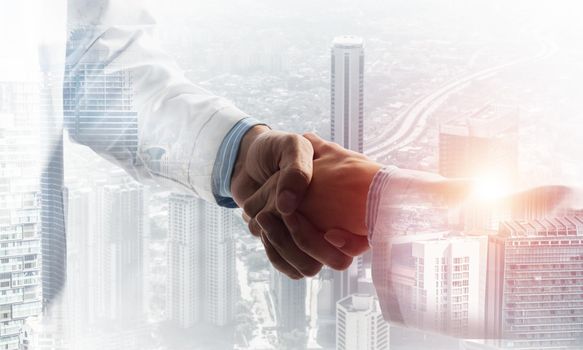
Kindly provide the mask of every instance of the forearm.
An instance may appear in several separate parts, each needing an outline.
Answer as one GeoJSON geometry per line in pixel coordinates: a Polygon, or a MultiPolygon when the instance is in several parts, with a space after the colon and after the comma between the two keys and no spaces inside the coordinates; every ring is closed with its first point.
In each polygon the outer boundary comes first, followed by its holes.
{"type": "Polygon", "coordinates": [[[184,73],[167,53],[163,52],[151,35],[151,23],[138,23],[118,26],[117,21],[105,21],[100,23],[73,31],[69,40],[64,95],[65,124],[73,141],[90,147],[100,155],[122,167],[135,178],[141,181],[153,181],[166,187],[189,191],[211,202],[215,201],[211,178],[217,154],[222,141],[233,127],[247,115],[234,107],[232,103],[197,86],[184,77],[184,73]],[[104,89],[102,97],[96,97],[91,87],[103,85],[106,80],[110,84],[119,84],[111,89],[104,89]],[[112,124],[116,127],[111,136],[97,140],[95,135],[103,135],[105,129],[111,134],[112,124]],[[118,105],[106,101],[120,101],[124,104],[118,105]],[[99,112],[95,111],[94,105],[101,106],[99,112]]]}

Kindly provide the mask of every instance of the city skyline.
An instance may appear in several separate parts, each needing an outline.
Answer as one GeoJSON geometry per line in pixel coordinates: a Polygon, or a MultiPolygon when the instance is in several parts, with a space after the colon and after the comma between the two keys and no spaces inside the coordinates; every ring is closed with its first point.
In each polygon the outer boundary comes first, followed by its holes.
{"type": "MultiPolygon", "coordinates": [[[[132,109],[134,77],[87,62],[63,81],[63,122],[68,130],[62,136],[57,102],[48,98],[58,87],[48,66],[38,82],[22,82],[12,78],[11,65],[0,67],[0,137],[3,156],[0,195],[4,216],[2,244],[30,245],[29,253],[11,255],[3,273],[11,288],[0,288],[3,310],[10,306],[12,320],[0,321],[0,343],[19,350],[22,320],[42,313],[39,305],[60,304],[59,291],[64,287],[69,300],[55,316],[69,321],[65,334],[33,317],[28,318],[26,332],[34,335],[31,341],[40,349],[183,349],[200,348],[279,349],[331,349],[340,348],[339,311],[353,320],[368,312],[367,321],[383,318],[371,284],[370,258],[357,259],[349,272],[322,271],[321,276],[295,283],[270,268],[259,241],[250,236],[236,214],[206,204],[192,196],[138,183],[91,152],[71,143],[69,137],[130,165],[147,166],[161,176],[182,165],[167,157],[167,144],[148,144],[138,160],[127,156],[138,151],[139,113],[132,109]],[[37,127],[22,127],[33,123],[23,116],[43,116],[37,127]],[[111,116],[111,124],[94,123],[93,117],[111,116]],[[11,114],[24,124],[11,124],[11,114]],[[115,142],[101,143],[105,134],[115,142]],[[69,89],[83,93],[79,100],[69,89]],[[28,176],[42,180],[28,184],[28,176]]],[[[580,106],[577,85],[582,73],[576,20],[555,21],[564,7],[528,6],[453,2],[443,6],[417,1],[400,4],[334,2],[267,5],[253,2],[194,4],[172,0],[161,5],[158,39],[194,83],[234,101],[241,109],[277,129],[299,132],[312,131],[382,163],[455,176],[478,174],[493,163],[503,164],[513,190],[551,183],[578,184],[582,164],[579,152],[580,106]],[[494,117],[491,127],[474,119],[494,117]],[[351,85],[342,86],[347,71],[351,85]]],[[[494,316],[506,337],[520,340],[493,345],[533,348],[547,344],[577,348],[579,304],[576,291],[569,297],[540,294],[527,297],[519,288],[574,288],[580,286],[577,253],[580,249],[578,213],[557,213],[546,217],[547,207],[534,199],[532,205],[504,208],[504,213],[491,213],[478,206],[437,223],[430,220],[444,214],[443,206],[424,203],[401,210],[409,235],[420,234],[401,247],[407,258],[395,265],[398,292],[417,318],[409,325],[458,336],[472,331],[471,321],[491,311],[478,309],[490,297],[492,283],[516,290],[499,297],[500,314],[494,316]],[[490,240],[487,253],[502,259],[496,276],[487,276],[483,240],[490,240]],[[419,309],[421,304],[442,312],[432,321],[419,309]],[[503,267],[503,261],[517,260],[520,248],[530,251],[522,262],[503,267]],[[539,270],[538,252],[549,258],[547,270],[539,270]],[[567,235],[542,238],[542,231],[557,232],[565,228],[567,235]],[[538,316],[556,318],[554,325],[538,324],[538,316]],[[531,309],[533,302],[544,306],[537,317],[531,309]],[[570,260],[561,262],[556,250],[563,249],[570,260]],[[447,300],[423,304],[424,297],[447,300]],[[575,266],[565,277],[562,265],[575,266]],[[435,268],[446,270],[435,276],[435,268]]],[[[371,338],[375,326],[388,336],[375,348],[448,350],[458,346],[458,341],[404,328],[397,324],[387,328],[380,322],[342,330],[371,338]]]]}

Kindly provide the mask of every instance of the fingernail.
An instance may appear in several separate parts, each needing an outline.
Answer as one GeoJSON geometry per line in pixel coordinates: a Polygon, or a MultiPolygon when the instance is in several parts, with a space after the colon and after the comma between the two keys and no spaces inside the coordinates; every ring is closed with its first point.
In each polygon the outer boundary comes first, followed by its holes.
{"type": "Polygon", "coordinates": [[[294,211],[296,206],[297,198],[297,196],[292,192],[288,190],[283,190],[279,197],[279,210],[283,212],[284,213],[290,213],[294,211]]]}
{"type": "Polygon", "coordinates": [[[323,236],[328,242],[338,248],[343,248],[346,244],[346,239],[341,236],[342,235],[331,233],[327,233],[323,236]]]}

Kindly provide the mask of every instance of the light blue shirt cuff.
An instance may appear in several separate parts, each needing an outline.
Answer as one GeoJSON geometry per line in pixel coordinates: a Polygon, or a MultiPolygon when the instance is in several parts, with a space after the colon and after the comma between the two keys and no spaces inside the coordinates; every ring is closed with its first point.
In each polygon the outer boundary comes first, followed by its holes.
{"type": "Polygon", "coordinates": [[[223,207],[232,208],[236,208],[237,206],[232,197],[231,189],[231,179],[233,171],[242,139],[249,129],[257,125],[265,125],[265,124],[253,118],[247,117],[237,122],[233,128],[228,133],[220,145],[214,165],[212,175],[212,186],[213,194],[218,205],[223,207]]]}

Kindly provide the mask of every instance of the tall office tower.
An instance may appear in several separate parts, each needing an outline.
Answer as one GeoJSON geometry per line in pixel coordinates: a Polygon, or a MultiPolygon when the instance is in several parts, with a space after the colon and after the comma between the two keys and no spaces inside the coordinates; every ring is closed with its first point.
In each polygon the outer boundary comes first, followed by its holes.
{"type": "Polygon", "coordinates": [[[306,318],[306,309],[305,304],[306,300],[307,284],[305,279],[299,280],[293,280],[289,278],[273,268],[271,268],[271,277],[270,286],[274,301],[278,329],[284,332],[290,332],[294,330],[304,331],[307,325],[306,318]]]}
{"type": "MultiPolygon", "coordinates": [[[[137,114],[133,109],[133,84],[132,75],[119,64],[104,63],[107,53],[95,51],[79,55],[74,52],[83,48],[82,41],[86,34],[73,32],[66,45],[69,57],[81,57],[81,60],[68,62],[63,81],[63,125],[72,139],[117,163],[127,163],[130,167],[137,164],[136,156],[138,145],[138,121],[137,114]]],[[[101,262],[100,268],[94,269],[94,273],[100,272],[97,287],[92,293],[92,298],[96,298],[97,318],[115,320],[123,323],[134,322],[141,316],[141,309],[143,274],[143,226],[142,222],[144,213],[143,190],[140,186],[115,180],[112,184],[100,184],[95,199],[90,199],[97,210],[84,219],[89,220],[95,217],[99,220],[95,224],[99,231],[91,237],[96,241],[86,242],[95,246],[97,251],[96,260],[101,262]],[[136,292],[135,297],[128,297],[136,292]]]]}
{"type": "Polygon", "coordinates": [[[237,293],[237,280],[235,265],[235,243],[234,239],[235,217],[232,211],[207,203],[190,195],[174,194],[170,196],[169,211],[168,291],[167,302],[169,318],[185,329],[200,321],[219,326],[229,325],[233,320],[237,293]]]}
{"type": "Polygon", "coordinates": [[[349,350],[353,349],[366,350],[388,350],[390,346],[390,338],[389,325],[384,319],[377,299],[371,295],[361,294],[353,294],[341,300],[337,303],[336,340],[336,349],[341,350],[349,350]]]}
{"type": "Polygon", "coordinates": [[[331,140],[350,150],[363,153],[364,108],[364,44],[362,38],[351,36],[342,36],[334,39],[331,51],[331,140]]]}
{"type": "Polygon", "coordinates": [[[84,61],[76,63],[73,67],[68,67],[64,81],[63,94],[64,124],[71,138],[81,144],[88,146],[101,155],[118,163],[127,163],[131,166],[136,164],[135,156],[138,148],[138,123],[137,112],[133,110],[133,78],[130,72],[113,65],[105,66],[97,51],[94,57],[85,57],[84,61]]]}
{"type": "Polygon", "coordinates": [[[439,332],[459,337],[483,337],[483,321],[485,313],[485,307],[487,244],[487,236],[479,237],[449,237],[442,239],[421,240],[406,244],[397,245],[393,248],[390,273],[400,312],[406,324],[415,327],[439,332]]]}
{"type": "Polygon", "coordinates": [[[41,248],[39,215],[40,211],[39,186],[40,164],[38,150],[40,146],[38,140],[38,122],[39,92],[37,82],[14,82],[0,81],[0,88],[0,250],[0,349],[19,349],[19,332],[26,317],[40,315],[42,302],[40,273],[41,265],[41,248]]]}
{"type": "Polygon", "coordinates": [[[99,189],[99,201],[101,216],[101,239],[98,259],[101,264],[101,270],[102,276],[98,283],[98,301],[101,305],[102,320],[125,327],[134,326],[143,316],[142,310],[143,286],[143,238],[145,214],[144,201],[144,188],[134,182],[120,184],[106,185],[99,189]]]}
{"type": "Polygon", "coordinates": [[[68,314],[65,318],[72,334],[81,334],[83,328],[96,319],[97,307],[92,295],[96,290],[97,285],[96,260],[97,247],[91,244],[98,233],[95,229],[98,221],[96,216],[98,212],[94,202],[95,196],[90,188],[70,188],[68,192],[67,211],[67,228],[68,236],[67,259],[76,263],[67,265],[67,285],[65,298],[68,314]]]}
{"type": "Polygon", "coordinates": [[[478,177],[487,176],[511,184],[516,180],[518,161],[518,109],[509,107],[488,105],[472,113],[446,121],[440,125],[439,140],[439,174],[448,177],[478,177]]]}
{"type": "MultiPolygon", "coordinates": [[[[485,196],[495,196],[511,189],[516,184],[518,169],[518,109],[509,107],[487,105],[477,111],[465,116],[457,117],[444,122],[440,125],[439,140],[439,171],[441,175],[448,177],[464,177],[475,178],[479,184],[478,190],[485,196]]],[[[471,206],[466,206],[460,218],[454,221],[466,230],[482,230],[487,229],[496,230],[499,221],[510,219],[510,208],[475,204],[471,206]]]]}
{"type": "MultiPolygon", "coordinates": [[[[363,153],[364,107],[364,43],[362,38],[351,36],[341,36],[334,39],[331,50],[331,140],[348,149],[358,152],[363,153]]],[[[357,292],[358,277],[364,268],[362,258],[358,258],[346,271],[334,273],[334,298],[330,300],[331,304],[329,309],[335,311],[335,302],[349,295],[357,292]]]]}
{"type": "Polygon", "coordinates": [[[491,236],[489,245],[488,262],[486,327],[488,338],[501,339],[500,344],[503,348],[522,349],[581,349],[583,345],[583,305],[581,295],[583,291],[583,217],[570,217],[552,218],[530,221],[510,221],[501,223],[498,235],[491,236]]]}
{"type": "Polygon", "coordinates": [[[205,219],[203,228],[204,236],[204,288],[205,304],[204,312],[206,321],[217,326],[223,326],[231,323],[234,317],[236,298],[238,292],[237,285],[234,231],[235,233],[235,216],[232,210],[205,203],[204,210],[205,219]]]}
{"type": "Polygon", "coordinates": [[[195,322],[202,321],[204,300],[203,295],[204,270],[203,261],[203,251],[204,245],[202,228],[204,217],[204,204],[202,200],[189,195],[179,194],[171,194],[169,200],[168,251],[168,278],[166,300],[168,318],[183,328],[187,328],[193,326],[195,322]]]}
{"type": "MultiPolygon", "coordinates": [[[[42,257],[42,275],[43,303],[46,311],[50,312],[52,317],[60,317],[55,314],[60,311],[48,307],[53,300],[58,297],[64,286],[66,277],[66,229],[65,196],[63,158],[63,120],[61,112],[62,101],[55,100],[55,96],[61,96],[62,86],[59,82],[58,74],[54,73],[54,68],[47,64],[41,67],[42,73],[40,111],[41,124],[40,131],[40,137],[42,145],[40,149],[43,169],[40,177],[41,189],[41,235],[42,257]]],[[[41,51],[40,62],[51,62],[51,58],[45,57],[41,51]]]]}

